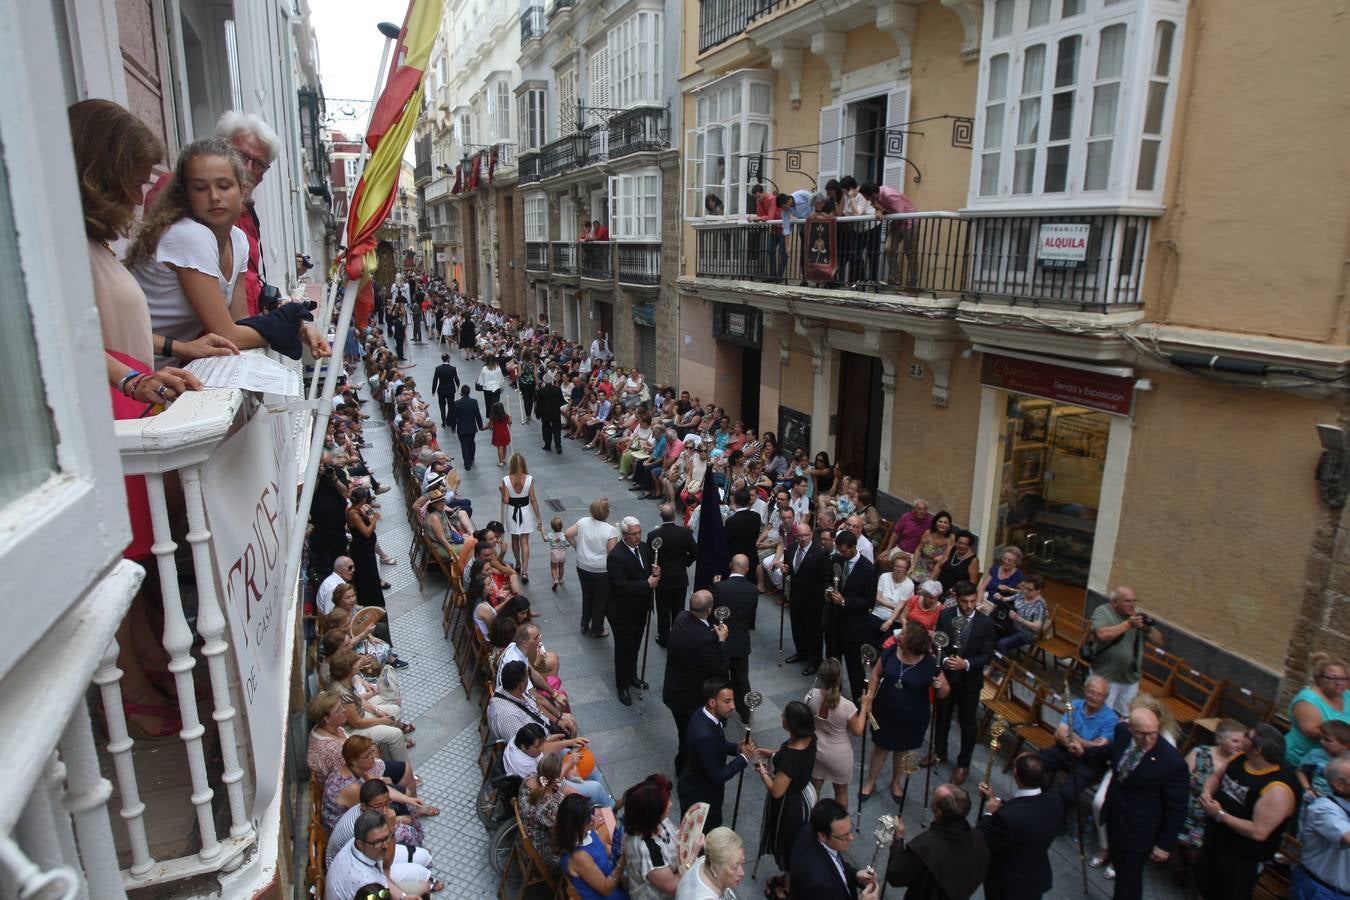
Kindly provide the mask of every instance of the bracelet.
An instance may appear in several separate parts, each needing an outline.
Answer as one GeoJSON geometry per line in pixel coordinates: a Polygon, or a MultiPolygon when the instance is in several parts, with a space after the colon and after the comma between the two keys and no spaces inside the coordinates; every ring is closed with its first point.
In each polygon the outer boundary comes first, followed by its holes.
{"type": "Polygon", "coordinates": [[[165,336],[161,352],[162,356],[168,357],[172,356],[173,337],[165,336]]]}
{"type": "Polygon", "coordinates": [[[142,376],[144,374],[132,368],[120,379],[118,387],[121,392],[126,396],[131,396],[126,387],[130,381],[138,376],[142,376]]]}

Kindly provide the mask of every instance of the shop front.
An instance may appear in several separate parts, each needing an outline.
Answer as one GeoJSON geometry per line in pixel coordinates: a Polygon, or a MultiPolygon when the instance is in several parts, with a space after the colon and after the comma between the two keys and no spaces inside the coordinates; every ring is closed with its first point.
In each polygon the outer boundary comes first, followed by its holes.
{"type": "Polygon", "coordinates": [[[971,520],[980,531],[983,566],[995,565],[1000,548],[1014,546],[1023,551],[1023,571],[1041,573],[1047,580],[1045,594],[1052,605],[1064,604],[1077,611],[1085,610],[1088,591],[1105,593],[1110,576],[1133,413],[1134,379],[1128,367],[1069,366],[986,352],[981,369],[982,409],[977,475],[971,520]]]}

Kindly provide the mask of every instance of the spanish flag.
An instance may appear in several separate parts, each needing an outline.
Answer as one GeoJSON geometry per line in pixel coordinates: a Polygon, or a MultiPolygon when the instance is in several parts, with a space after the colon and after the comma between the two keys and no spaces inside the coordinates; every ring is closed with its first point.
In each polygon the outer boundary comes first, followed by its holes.
{"type": "Polygon", "coordinates": [[[365,140],[371,152],[351,200],[348,220],[346,268],[349,280],[362,280],[354,314],[357,327],[365,326],[374,307],[373,288],[368,276],[376,269],[375,234],[388,216],[394,204],[402,157],[414,130],[421,106],[424,75],[438,30],[442,4],[436,0],[410,0],[385,86],[376,104],[365,140]]]}

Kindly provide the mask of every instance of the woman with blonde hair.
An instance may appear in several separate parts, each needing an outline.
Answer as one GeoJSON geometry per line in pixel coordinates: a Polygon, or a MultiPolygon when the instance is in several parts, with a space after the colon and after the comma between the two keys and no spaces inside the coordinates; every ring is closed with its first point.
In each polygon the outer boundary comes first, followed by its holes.
{"type": "Polygon", "coordinates": [[[674,900],[724,900],[733,896],[732,889],[740,885],[744,875],[745,852],[742,840],[733,830],[725,826],[719,826],[704,836],[704,855],[696,860],[681,878],[674,900]]]}
{"type": "Polygon", "coordinates": [[[520,816],[526,835],[550,869],[556,872],[560,864],[550,838],[552,829],[556,821],[558,808],[565,796],[564,767],[571,768],[575,763],[575,754],[546,754],[539,759],[535,771],[521,782],[518,797],[520,816]]]}
{"type": "Polygon", "coordinates": [[[300,304],[283,304],[276,312],[248,318],[246,279],[249,246],[245,233],[234,224],[241,212],[248,177],[241,156],[226,140],[214,138],[192,142],[180,153],[173,180],[165,186],[146,215],[127,254],[126,265],[146,295],[154,328],[171,339],[169,346],[160,348],[160,358],[176,358],[178,347],[207,331],[222,336],[239,348],[271,348],[298,359],[302,340],[318,358],[330,355],[326,340],[308,320],[313,318],[300,304]]]}
{"type": "Polygon", "coordinates": [[[1296,769],[1307,754],[1319,746],[1320,728],[1324,722],[1335,720],[1350,723],[1350,673],[1344,660],[1331,657],[1328,653],[1318,652],[1309,657],[1309,670],[1312,675],[1312,683],[1299,691],[1290,702],[1289,715],[1292,726],[1286,736],[1286,763],[1296,769]]]}
{"type": "Polygon", "coordinates": [[[533,480],[524,457],[518,451],[510,457],[507,475],[502,480],[500,488],[501,500],[501,520],[505,523],[506,533],[510,535],[515,571],[519,574],[522,584],[529,584],[528,568],[530,553],[530,537],[536,530],[543,536],[544,532],[533,480]]]}
{"type": "Polygon", "coordinates": [[[591,502],[588,510],[589,515],[578,520],[563,534],[575,551],[575,561],[582,594],[580,631],[596,638],[609,636],[604,624],[609,594],[607,563],[608,554],[618,542],[619,534],[616,528],[607,522],[610,512],[609,499],[601,497],[591,502]]]}

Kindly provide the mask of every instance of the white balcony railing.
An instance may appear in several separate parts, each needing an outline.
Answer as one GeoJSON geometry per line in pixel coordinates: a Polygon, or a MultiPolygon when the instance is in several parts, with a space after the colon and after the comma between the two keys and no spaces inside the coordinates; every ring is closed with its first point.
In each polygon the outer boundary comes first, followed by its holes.
{"type": "Polygon", "coordinates": [[[0,686],[0,712],[13,727],[0,729],[0,754],[10,774],[0,795],[0,896],[123,898],[128,890],[151,889],[145,896],[187,895],[253,896],[275,878],[278,859],[283,751],[296,633],[297,574],[287,568],[288,531],[297,526],[294,497],[311,413],[262,405],[256,396],[232,389],[187,393],[158,416],[116,422],[116,440],[126,475],[143,475],[149,502],[157,580],[152,591],[163,614],[162,646],[182,728],[167,738],[132,740],[124,712],[117,632],[145,575],[137,564],[122,560],[35,644],[0,686]]]}

